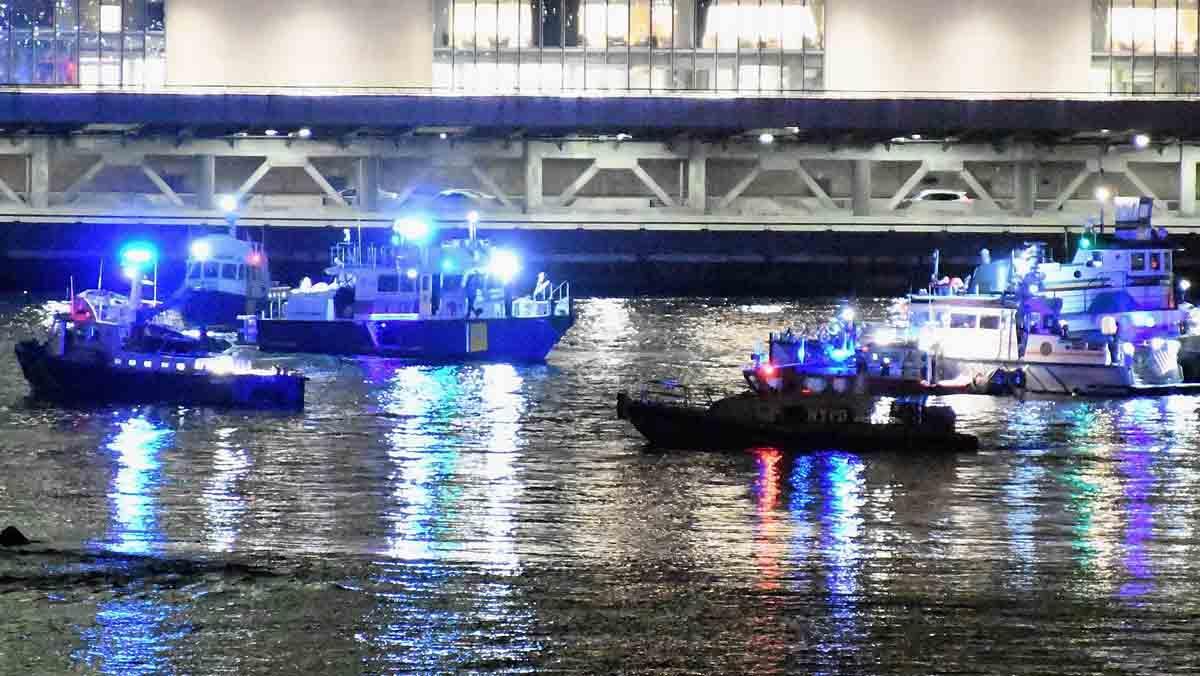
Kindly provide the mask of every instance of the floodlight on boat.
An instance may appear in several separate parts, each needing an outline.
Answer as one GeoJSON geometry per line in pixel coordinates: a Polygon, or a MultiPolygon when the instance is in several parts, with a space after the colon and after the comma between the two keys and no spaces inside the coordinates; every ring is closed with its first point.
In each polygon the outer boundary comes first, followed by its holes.
{"type": "Polygon", "coordinates": [[[199,240],[192,243],[190,250],[192,258],[198,261],[203,262],[209,260],[212,254],[209,242],[201,240],[199,240]]]}
{"type": "Polygon", "coordinates": [[[520,271],[521,265],[519,257],[511,251],[503,249],[499,249],[492,252],[487,269],[488,273],[500,280],[503,284],[507,284],[511,282],[520,271]]]}
{"type": "Polygon", "coordinates": [[[431,233],[431,227],[427,221],[417,218],[404,218],[395,220],[392,230],[410,242],[420,243],[426,241],[429,237],[431,233]]]}
{"type": "Polygon", "coordinates": [[[221,210],[226,213],[231,213],[237,210],[238,206],[238,199],[232,195],[224,195],[219,198],[218,205],[221,210]]]}

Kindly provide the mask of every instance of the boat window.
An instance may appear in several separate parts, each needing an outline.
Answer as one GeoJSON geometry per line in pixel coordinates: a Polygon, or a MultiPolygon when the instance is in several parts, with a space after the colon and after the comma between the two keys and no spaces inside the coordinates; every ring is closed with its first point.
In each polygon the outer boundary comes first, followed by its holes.
{"type": "Polygon", "coordinates": [[[1163,260],[1163,271],[1170,271],[1172,268],[1172,256],[1171,252],[1165,252],[1162,254],[1163,260]]]}
{"type": "Polygon", "coordinates": [[[1140,252],[1131,255],[1130,260],[1130,270],[1135,271],[1140,271],[1145,269],[1145,254],[1140,252]]]}
{"type": "Polygon", "coordinates": [[[422,277],[421,284],[422,290],[426,291],[431,290],[432,282],[432,275],[425,275],[422,277]]]}
{"type": "Polygon", "coordinates": [[[219,264],[215,262],[206,262],[204,265],[204,277],[214,279],[218,277],[219,269],[219,264]]]}
{"type": "Polygon", "coordinates": [[[232,280],[237,278],[237,264],[229,263],[222,264],[222,278],[232,280]]]}
{"type": "Polygon", "coordinates": [[[1162,262],[1160,253],[1151,253],[1149,259],[1150,266],[1150,270],[1156,272],[1162,270],[1162,262]]]}
{"type": "Polygon", "coordinates": [[[984,316],[980,318],[979,328],[990,330],[998,330],[1000,327],[1000,316],[984,316]]]}
{"type": "Polygon", "coordinates": [[[407,293],[412,293],[417,291],[419,281],[417,279],[409,278],[407,275],[402,278],[400,291],[407,293]]]}
{"type": "Polygon", "coordinates": [[[462,287],[463,277],[460,275],[442,275],[441,288],[445,290],[457,290],[462,287]]]}
{"type": "Polygon", "coordinates": [[[977,320],[977,316],[972,314],[952,314],[950,320],[950,328],[961,329],[972,329],[976,328],[977,320]]]}
{"type": "Polygon", "coordinates": [[[381,293],[394,293],[399,291],[399,275],[379,275],[377,282],[377,290],[381,293]]]}
{"type": "Polygon", "coordinates": [[[188,273],[187,277],[190,279],[196,279],[200,278],[202,269],[201,264],[197,263],[193,263],[188,266],[188,273]]]}
{"type": "Polygon", "coordinates": [[[237,280],[244,280],[246,277],[245,272],[246,274],[246,266],[239,264],[237,268],[237,280]]]}

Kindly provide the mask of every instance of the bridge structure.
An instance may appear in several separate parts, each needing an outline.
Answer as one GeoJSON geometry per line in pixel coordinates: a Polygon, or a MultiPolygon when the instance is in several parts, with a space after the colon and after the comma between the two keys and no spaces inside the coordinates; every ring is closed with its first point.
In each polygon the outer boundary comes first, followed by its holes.
{"type": "Polygon", "coordinates": [[[284,227],[384,227],[416,210],[452,224],[477,210],[483,229],[563,230],[858,231],[1054,233],[1100,219],[1117,194],[1154,197],[1157,221],[1180,232],[1200,233],[1196,170],[1200,157],[1200,123],[1193,98],[1158,97],[841,93],[776,96],[459,96],[407,90],[179,89],[150,92],[38,88],[0,90],[0,221],[15,223],[134,223],[196,225],[224,223],[223,205],[234,204],[243,223],[284,227]],[[960,192],[967,199],[948,205],[914,199],[927,189],[960,192]],[[448,189],[469,196],[447,208],[435,196],[448,189]]]}

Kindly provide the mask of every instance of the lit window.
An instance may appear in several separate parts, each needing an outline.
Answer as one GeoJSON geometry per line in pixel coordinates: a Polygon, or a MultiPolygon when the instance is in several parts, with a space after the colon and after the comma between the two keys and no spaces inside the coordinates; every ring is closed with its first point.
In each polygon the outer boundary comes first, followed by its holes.
{"type": "Polygon", "coordinates": [[[117,33],[121,32],[122,20],[122,6],[106,4],[100,6],[100,29],[102,33],[117,33]]]}

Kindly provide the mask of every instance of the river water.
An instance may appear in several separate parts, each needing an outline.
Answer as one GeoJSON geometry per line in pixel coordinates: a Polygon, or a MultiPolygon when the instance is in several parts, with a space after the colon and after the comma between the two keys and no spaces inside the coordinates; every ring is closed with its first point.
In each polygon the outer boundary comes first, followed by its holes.
{"type": "Polygon", "coordinates": [[[981,452],[958,455],[820,453],[790,456],[769,449],[730,454],[648,452],[634,431],[613,417],[616,389],[647,377],[684,374],[693,383],[737,390],[740,364],[768,330],[827,316],[831,303],[594,299],[578,303],[579,322],[544,366],[408,366],[388,360],[307,358],[299,362],[312,378],[305,413],[289,416],[146,407],[69,410],[29,405],[11,347],[39,318],[35,309],[4,306],[0,331],[0,526],[12,524],[40,542],[23,550],[0,550],[0,673],[197,674],[527,672],[628,673],[1176,673],[1200,670],[1200,500],[1197,415],[1200,399],[1016,401],[952,397],[963,430],[981,436],[981,452]]]}

